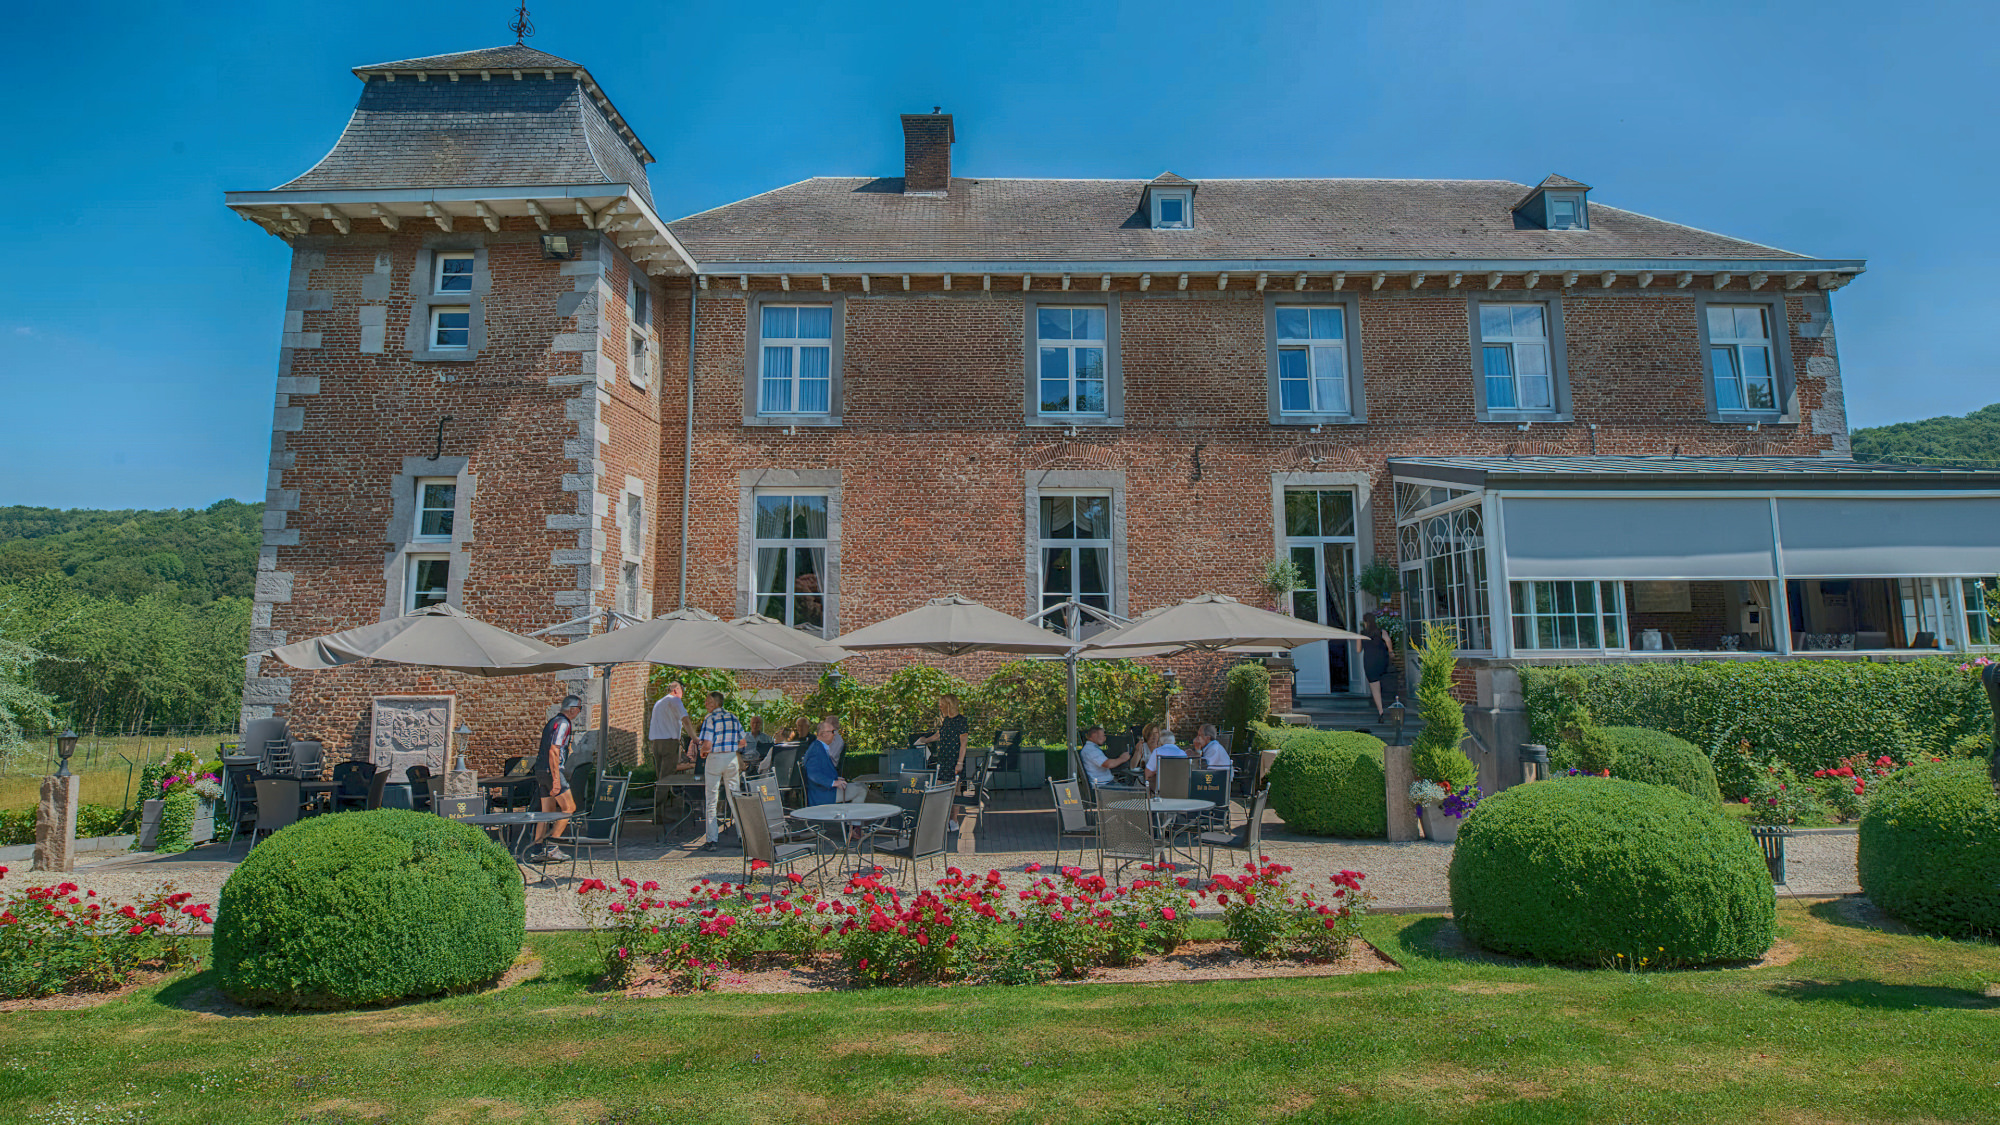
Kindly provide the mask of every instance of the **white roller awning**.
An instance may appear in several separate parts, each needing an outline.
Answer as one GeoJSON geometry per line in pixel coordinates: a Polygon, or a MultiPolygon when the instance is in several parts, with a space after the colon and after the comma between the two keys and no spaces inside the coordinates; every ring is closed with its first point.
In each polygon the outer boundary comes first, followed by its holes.
{"type": "Polygon", "coordinates": [[[1625,580],[1754,579],[1775,577],[1773,534],[1769,500],[1759,497],[1578,498],[1578,497],[1501,496],[1507,576],[1513,580],[1621,579],[1625,580]]]}
{"type": "Polygon", "coordinates": [[[1789,497],[1777,499],[1785,571],[1788,577],[1839,578],[1918,576],[1990,576],[2000,572],[2000,497],[1885,497],[1875,498],[1823,498],[1789,497]]]}

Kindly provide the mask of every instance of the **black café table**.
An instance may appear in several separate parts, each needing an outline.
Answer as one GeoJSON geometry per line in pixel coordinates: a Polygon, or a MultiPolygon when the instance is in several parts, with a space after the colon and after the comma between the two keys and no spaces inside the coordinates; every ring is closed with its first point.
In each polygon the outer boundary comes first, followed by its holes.
{"type": "Polygon", "coordinates": [[[510,803],[523,800],[522,789],[533,785],[535,778],[533,773],[493,775],[477,777],[476,784],[481,792],[490,794],[496,790],[505,790],[510,803]]]}
{"type": "MultiPolygon", "coordinates": [[[[533,838],[532,826],[580,817],[580,813],[563,811],[535,812],[521,811],[517,812],[491,812],[468,817],[456,818],[459,822],[484,827],[498,827],[504,832],[512,828],[516,834],[511,850],[518,866],[524,869],[528,866],[525,860],[527,846],[533,838]]],[[[544,883],[553,884],[553,878],[544,867],[544,883]]]]}
{"type": "Polygon", "coordinates": [[[330,806],[333,794],[338,793],[340,782],[328,780],[301,780],[300,787],[302,802],[313,806],[317,812],[330,806]]]}

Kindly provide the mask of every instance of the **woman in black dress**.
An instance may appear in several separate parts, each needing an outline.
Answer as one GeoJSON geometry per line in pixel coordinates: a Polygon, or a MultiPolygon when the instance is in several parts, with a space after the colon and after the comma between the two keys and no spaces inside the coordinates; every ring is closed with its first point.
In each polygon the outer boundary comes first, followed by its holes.
{"type": "Polygon", "coordinates": [[[1374,706],[1380,721],[1383,717],[1384,707],[1381,682],[1390,672],[1390,651],[1387,634],[1378,623],[1376,614],[1372,611],[1364,615],[1361,632],[1363,637],[1361,648],[1365,674],[1374,706]]]}
{"type": "Polygon", "coordinates": [[[939,783],[956,780],[960,771],[968,722],[955,695],[945,694],[939,696],[940,723],[937,731],[918,740],[930,746],[927,767],[935,772],[939,783]]]}

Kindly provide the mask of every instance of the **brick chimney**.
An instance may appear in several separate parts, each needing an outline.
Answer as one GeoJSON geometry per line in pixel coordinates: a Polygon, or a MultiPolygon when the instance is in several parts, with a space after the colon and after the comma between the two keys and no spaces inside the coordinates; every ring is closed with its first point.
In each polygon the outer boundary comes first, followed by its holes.
{"type": "Polygon", "coordinates": [[[932,114],[901,115],[905,137],[905,193],[943,196],[948,192],[951,175],[950,147],[954,140],[953,121],[951,115],[941,113],[939,106],[932,114]]]}

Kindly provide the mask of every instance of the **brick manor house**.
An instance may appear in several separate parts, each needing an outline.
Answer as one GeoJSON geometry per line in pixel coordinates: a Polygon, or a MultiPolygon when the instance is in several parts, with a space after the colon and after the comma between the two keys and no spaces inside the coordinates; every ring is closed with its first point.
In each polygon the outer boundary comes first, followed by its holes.
{"type": "MultiPolygon", "coordinates": [[[[1293,559],[1305,580],[1291,611],[1349,627],[1372,605],[1355,575],[1378,558],[1400,569],[1413,615],[1456,625],[1473,671],[1532,661],[1893,655],[1992,645],[1977,586],[2000,567],[2000,474],[1852,462],[1832,315],[1833,295],[1865,266],[1775,249],[1611,207],[1578,180],[1183,179],[1041,180],[956,175],[951,114],[906,114],[901,175],[817,177],[671,222],[655,211],[643,141],[583,66],[520,45],[357,67],[361,98],[330,153],[275,190],[229,193],[226,205],[292,246],[244,717],[287,717],[294,735],[360,749],[374,693],[455,690],[482,763],[524,751],[561,689],[544,677],[489,680],[392,668],[299,673],[254,653],[443,600],[519,633],[545,629],[604,606],[644,615],[688,603],[728,617],[755,611],[831,637],[953,591],[1023,615],[1072,594],[1126,616],[1210,590],[1258,602],[1267,559],[1293,559]]],[[[1306,707],[1366,688],[1345,645],[1299,651],[1294,689],[1306,707]]],[[[615,751],[640,731],[643,670],[622,669],[609,690],[615,751]]],[[[1190,712],[1203,711],[1219,664],[1183,663],[1190,712]]],[[[1481,703],[1505,703],[1504,679],[1480,675],[1481,703]]]]}

